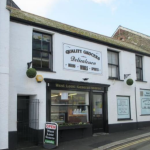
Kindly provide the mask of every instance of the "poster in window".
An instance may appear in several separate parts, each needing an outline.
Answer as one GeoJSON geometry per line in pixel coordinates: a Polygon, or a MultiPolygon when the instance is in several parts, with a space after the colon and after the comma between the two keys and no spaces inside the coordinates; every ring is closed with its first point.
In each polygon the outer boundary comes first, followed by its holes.
{"type": "Polygon", "coordinates": [[[117,96],[117,105],[118,119],[129,119],[130,117],[130,101],[129,97],[117,96]]]}
{"type": "Polygon", "coordinates": [[[67,44],[64,44],[64,68],[66,69],[80,71],[84,71],[89,73],[93,73],[100,74],[102,73],[102,61],[101,52],[79,47],[67,44]]]}
{"type": "Polygon", "coordinates": [[[150,113],[150,90],[140,90],[141,105],[141,114],[144,115],[149,115],[150,113]]]}

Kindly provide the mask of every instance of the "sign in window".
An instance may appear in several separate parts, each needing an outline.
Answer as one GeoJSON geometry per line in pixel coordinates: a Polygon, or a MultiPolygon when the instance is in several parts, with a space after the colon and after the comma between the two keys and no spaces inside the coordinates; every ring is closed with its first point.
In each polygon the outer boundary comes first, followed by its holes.
{"type": "Polygon", "coordinates": [[[121,96],[117,96],[117,107],[118,119],[130,119],[130,98],[128,97],[121,96]]]}
{"type": "Polygon", "coordinates": [[[150,113],[150,90],[140,90],[141,105],[141,114],[144,115],[149,115],[150,113]]]}

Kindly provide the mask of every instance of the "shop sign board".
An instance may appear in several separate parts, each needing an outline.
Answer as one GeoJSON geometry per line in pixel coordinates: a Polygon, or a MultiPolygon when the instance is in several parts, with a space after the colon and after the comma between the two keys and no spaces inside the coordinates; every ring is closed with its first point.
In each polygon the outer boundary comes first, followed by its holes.
{"type": "Polygon", "coordinates": [[[102,72],[102,56],[101,52],[88,49],[75,46],[67,44],[64,44],[64,68],[67,69],[79,71],[83,71],[91,73],[101,74],[102,72]]]}
{"type": "Polygon", "coordinates": [[[118,119],[129,119],[130,117],[130,104],[129,97],[117,96],[117,107],[118,115],[118,119]]]}
{"type": "Polygon", "coordinates": [[[45,130],[44,143],[44,147],[47,148],[54,148],[58,146],[58,124],[53,122],[47,122],[45,125],[45,130]]]}
{"type": "Polygon", "coordinates": [[[143,90],[140,90],[141,106],[141,114],[144,115],[150,115],[150,90],[146,90],[142,89],[143,90]]]}

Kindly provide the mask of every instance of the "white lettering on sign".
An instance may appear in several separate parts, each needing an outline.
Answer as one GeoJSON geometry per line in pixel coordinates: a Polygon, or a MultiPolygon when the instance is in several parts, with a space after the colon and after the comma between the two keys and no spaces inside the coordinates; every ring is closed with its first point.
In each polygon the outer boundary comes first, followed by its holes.
{"type": "Polygon", "coordinates": [[[102,72],[102,57],[101,52],[87,49],[71,45],[65,44],[64,45],[64,68],[67,69],[79,71],[84,71],[92,73],[96,73],[101,74],[102,72]]]}
{"type": "Polygon", "coordinates": [[[46,128],[49,129],[57,130],[56,129],[56,125],[48,124],[46,124],[46,128]]]}

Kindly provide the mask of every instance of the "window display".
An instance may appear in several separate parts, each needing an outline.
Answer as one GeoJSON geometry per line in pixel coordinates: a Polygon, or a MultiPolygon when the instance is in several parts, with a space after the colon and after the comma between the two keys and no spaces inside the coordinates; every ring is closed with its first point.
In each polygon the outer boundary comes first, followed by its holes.
{"type": "Polygon", "coordinates": [[[89,97],[88,92],[69,91],[52,90],[51,93],[51,121],[59,123],[73,123],[86,122],[90,121],[88,120],[89,116],[88,113],[89,101],[89,97]]]}

